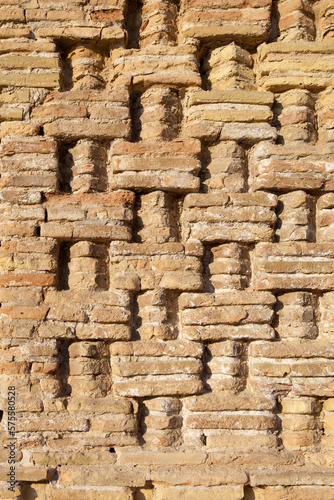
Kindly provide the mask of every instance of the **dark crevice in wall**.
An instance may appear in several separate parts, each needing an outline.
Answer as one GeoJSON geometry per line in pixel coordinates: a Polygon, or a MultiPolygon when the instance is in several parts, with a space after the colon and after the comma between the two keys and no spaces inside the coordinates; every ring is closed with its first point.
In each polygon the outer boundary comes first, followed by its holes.
{"type": "Polygon", "coordinates": [[[58,280],[57,278],[58,286],[58,290],[69,290],[69,272],[70,250],[70,243],[65,242],[60,245],[58,264],[58,280]]]}
{"type": "Polygon", "coordinates": [[[131,142],[138,142],[141,137],[141,129],[142,127],[140,118],[143,112],[143,107],[141,103],[141,95],[132,89],[130,93],[130,107],[131,129],[131,142]]]}
{"type": "Polygon", "coordinates": [[[58,174],[59,186],[59,190],[64,193],[70,193],[72,192],[70,184],[73,178],[73,168],[74,162],[73,157],[70,150],[75,144],[61,143],[58,152],[59,171],[58,174]]]}
{"type": "Polygon", "coordinates": [[[280,19],[278,7],[278,1],[274,0],[272,5],[271,14],[270,27],[268,39],[268,43],[276,42],[278,39],[280,35],[279,24],[279,19],[280,19]]]}
{"type": "Polygon", "coordinates": [[[128,34],[127,48],[131,48],[138,49],[139,45],[140,31],[142,23],[142,10],[143,4],[138,0],[128,0],[126,9],[125,13],[126,25],[126,30],[128,34]]]}
{"type": "Polygon", "coordinates": [[[60,91],[70,91],[73,86],[73,70],[69,60],[67,56],[68,52],[68,48],[61,43],[57,43],[57,49],[59,53],[60,57],[61,76],[60,87],[60,91]]]}
{"type": "Polygon", "coordinates": [[[141,194],[136,193],[136,195],[134,207],[134,216],[133,223],[132,240],[133,242],[138,243],[142,242],[141,237],[138,233],[141,226],[143,225],[142,218],[139,214],[140,210],[141,210],[142,204],[141,194]]]}
{"type": "Polygon", "coordinates": [[[165,290],[166,297],[167,319],[166,325],[169,325],[171,339],[176,339],[179,334],[179,324],[178,326],[179,318],[179,299],[180,293],[176,291],[172,290],[165,290]]]}
{"type": "Polygon", "coordinates": [[[206,180],[210,179],[211,175],[208,169],[208,167],[212,160],[211,155],[211,153],[209,149],[208,144],[202,142],[202,145],[200,157],[201,169],[199,173],[200,181],[201,182],[200,187],[200,192],[203,193],[207,193],[208,191],[208,187],[205,183],[206,180]]]}
{"type": "Polygon", "coordinates": [[[131,300],[131,322],[130,326],[131,330],[131,341],[140,340],[140,335],[138,331],[138,329],[141,325],[142,323],[141,319],[139,315],[139,309],[137,295],[136,296],[134,295],[131,300]]]}
{"type": "Polygon", "coordinates": [[[170,217],[170,223],[172,230],[172,235],[177,242],[181,242],[182,238],[181,233],[182,235],[182,229],[181,218],[185,195],[175,195],[169,194],[167,202],[168,210],[170,217]]]}
{"type": "Polygon", "coordinates": [[[69,349],[70,341],[66,339],[57,339],[58,358],[59,362],[58,371],[58,378],[60,385],[60,396],[65,397],[70,396],[71,392],[71,387],[68,383],[69,371],[69,349]]]}
{"type": "Polygon", "coordinates": [[[211,276],[209,266],[213,261],[213,255],[211,249],[212,248],[206,247],[205,246],[204,253],[202,260],[202,265],[203,287],[203,292],[210,293],[212,293],[216,290],[210,280],[211,276]]]}

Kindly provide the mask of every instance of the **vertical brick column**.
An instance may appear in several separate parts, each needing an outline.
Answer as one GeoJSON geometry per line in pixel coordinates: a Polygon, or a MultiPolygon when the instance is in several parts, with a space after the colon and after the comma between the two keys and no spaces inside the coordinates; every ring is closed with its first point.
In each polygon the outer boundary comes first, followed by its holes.
{"type": "Polygon", "coordinates": [[[309,41],[314,40],[315,34],[313,3],[311,0],[278,0],[280,39],[284,41],[307,40],[309,41]]]}
{"type": "Polygon", "coordinates": [[[78,89],[101,88],[105,83],[102,75],[102,71],[104,66],[104,61],[102,53],[93,45],[82,43],[78,43],[69,51],[68,56],[69,64],[72,74],[72,82],[74,88],[78,89]]]}
{"type": "Polygon", "coordinates": [[[177,41],[177,25],[178,7],[177,9],[178,0],[144,0],[142,10],[142,22],[140,32],[140,43],[143,48],[151,44],[158,44],[175,45],[177,41]]]}

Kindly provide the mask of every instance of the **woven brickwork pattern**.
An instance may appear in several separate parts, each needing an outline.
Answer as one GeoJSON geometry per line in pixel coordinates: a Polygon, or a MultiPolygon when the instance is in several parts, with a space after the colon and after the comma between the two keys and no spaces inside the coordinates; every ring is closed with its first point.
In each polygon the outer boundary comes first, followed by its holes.
{"type": "Polygon", "coordinates": [[[334,496],[334,3],[329,0],[0,0],[0,407],[1,411],[0,498],[6,500],[333,500],[334,496]],[[9,461],[13,441],[15,487],[10,490],[9,461]],[[15,432],[9,428],[15,410],[15,432]]]}

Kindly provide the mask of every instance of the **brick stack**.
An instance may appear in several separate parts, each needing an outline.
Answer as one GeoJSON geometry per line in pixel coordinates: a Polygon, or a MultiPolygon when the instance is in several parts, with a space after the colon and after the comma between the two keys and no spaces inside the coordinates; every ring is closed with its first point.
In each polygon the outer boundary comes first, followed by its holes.
{"type": "Polygon", "coordinates": [[[22,500],[284,500],[320,500],[334,498],[334,159],[334,79],[333,2],[324,0],[95,0],[0,0],[0,407],[1,413],[0,498],[22,500]],[[16,488],[8,491],[8,387],[16,387],[16,488]]]}

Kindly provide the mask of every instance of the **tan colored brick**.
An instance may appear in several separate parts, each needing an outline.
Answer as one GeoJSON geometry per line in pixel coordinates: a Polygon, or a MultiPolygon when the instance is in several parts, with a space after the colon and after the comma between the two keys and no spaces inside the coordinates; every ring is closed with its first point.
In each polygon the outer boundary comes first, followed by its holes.
{"type": "Polygon", "coordinates": [[[62,488],[55,488],[51,486],[47,486],[47,490],[50,500],[81,500],[83,492],[87,500],[133,500],[133,496],[131,490],[127,488],[117,489],[118,490],[110,489],[104,489],[97,491],[88,488],[82,489],[73,489],[66,486],[62,488]]]}
{"type": "Polygon", "coordinates": [[[199,496],[205,500],[223,500],[227,498],[234,500],[239,500],[243,499],[243,486],[225,486],[206,488],[201,487],[195,488],[173,487],[168,487],[158,486],[155,491],[155,496],[156,500],[168,500],[171,496],[176,499],[180,499],[195,500],[199,496]]]}

